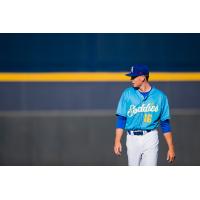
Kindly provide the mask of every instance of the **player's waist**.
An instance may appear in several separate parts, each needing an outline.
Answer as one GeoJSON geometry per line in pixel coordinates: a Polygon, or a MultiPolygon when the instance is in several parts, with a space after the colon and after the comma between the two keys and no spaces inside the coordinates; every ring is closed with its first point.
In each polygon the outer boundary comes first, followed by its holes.
{"type": "Polygon", "coordinates": [[[127,134],[132,135],[144,135],[154,130],[127,130],[127,134]]]}

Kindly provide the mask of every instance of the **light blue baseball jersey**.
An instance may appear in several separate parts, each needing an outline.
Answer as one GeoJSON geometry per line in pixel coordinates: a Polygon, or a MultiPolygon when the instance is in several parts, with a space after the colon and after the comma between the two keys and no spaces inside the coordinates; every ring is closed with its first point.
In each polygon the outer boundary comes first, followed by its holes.
{"type": "Polygon", "coordinates": [[[116,113],[116,115],[120,115],[125,117],[127,118],[125,128],[127,130],[151,130],[156,129],[159,125],[159,120],[163,121],[167,119],[170,119],[170,116],[169,105],[167,97],[163,92],[154,87],[153,86],[151,90],[148,95],[149,96],[144,97],[138,90],[132,87],[128,87],[130,88],[125,89],[121,96],[120,100],[119,101],[116,113]]]}

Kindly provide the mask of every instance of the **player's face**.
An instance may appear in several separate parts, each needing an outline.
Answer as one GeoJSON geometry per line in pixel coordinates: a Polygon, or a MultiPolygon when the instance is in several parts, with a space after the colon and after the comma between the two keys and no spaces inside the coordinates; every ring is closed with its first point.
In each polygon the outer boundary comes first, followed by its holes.
{"type": "Polygon", "coordinates": [[[134,77],[131,77],[131,82],[133,87],[138,88],[140,88],[143,83],[145,79],[145,77],[143,76],[138,76],[134,77]]]}

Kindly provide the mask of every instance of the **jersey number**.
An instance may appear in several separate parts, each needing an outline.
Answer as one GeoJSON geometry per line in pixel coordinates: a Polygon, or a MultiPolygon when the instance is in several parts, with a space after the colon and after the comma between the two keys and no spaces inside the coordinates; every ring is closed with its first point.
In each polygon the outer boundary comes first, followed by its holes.
{"type": "Polygon", "coordinates": [[[149,123],[151,123],[152,119],[152,114],[145,114],[144,117],[144,122],[149,123]]]}

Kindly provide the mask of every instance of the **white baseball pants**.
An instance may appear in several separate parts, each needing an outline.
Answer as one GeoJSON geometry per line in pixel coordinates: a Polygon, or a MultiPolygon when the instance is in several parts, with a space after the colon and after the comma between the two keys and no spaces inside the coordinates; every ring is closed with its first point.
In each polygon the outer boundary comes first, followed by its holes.
{"type": "Polygon", "coordinates": [[[126,142],[128,159],[128,165],[131,166],[155,166],[157,165],[158,151],[159,138],[158,137],[158,131],[156,130],[152,130],[154,131],[149,132],[144,135],[131,135],[127,134],[127,138],[126,142]]]}

